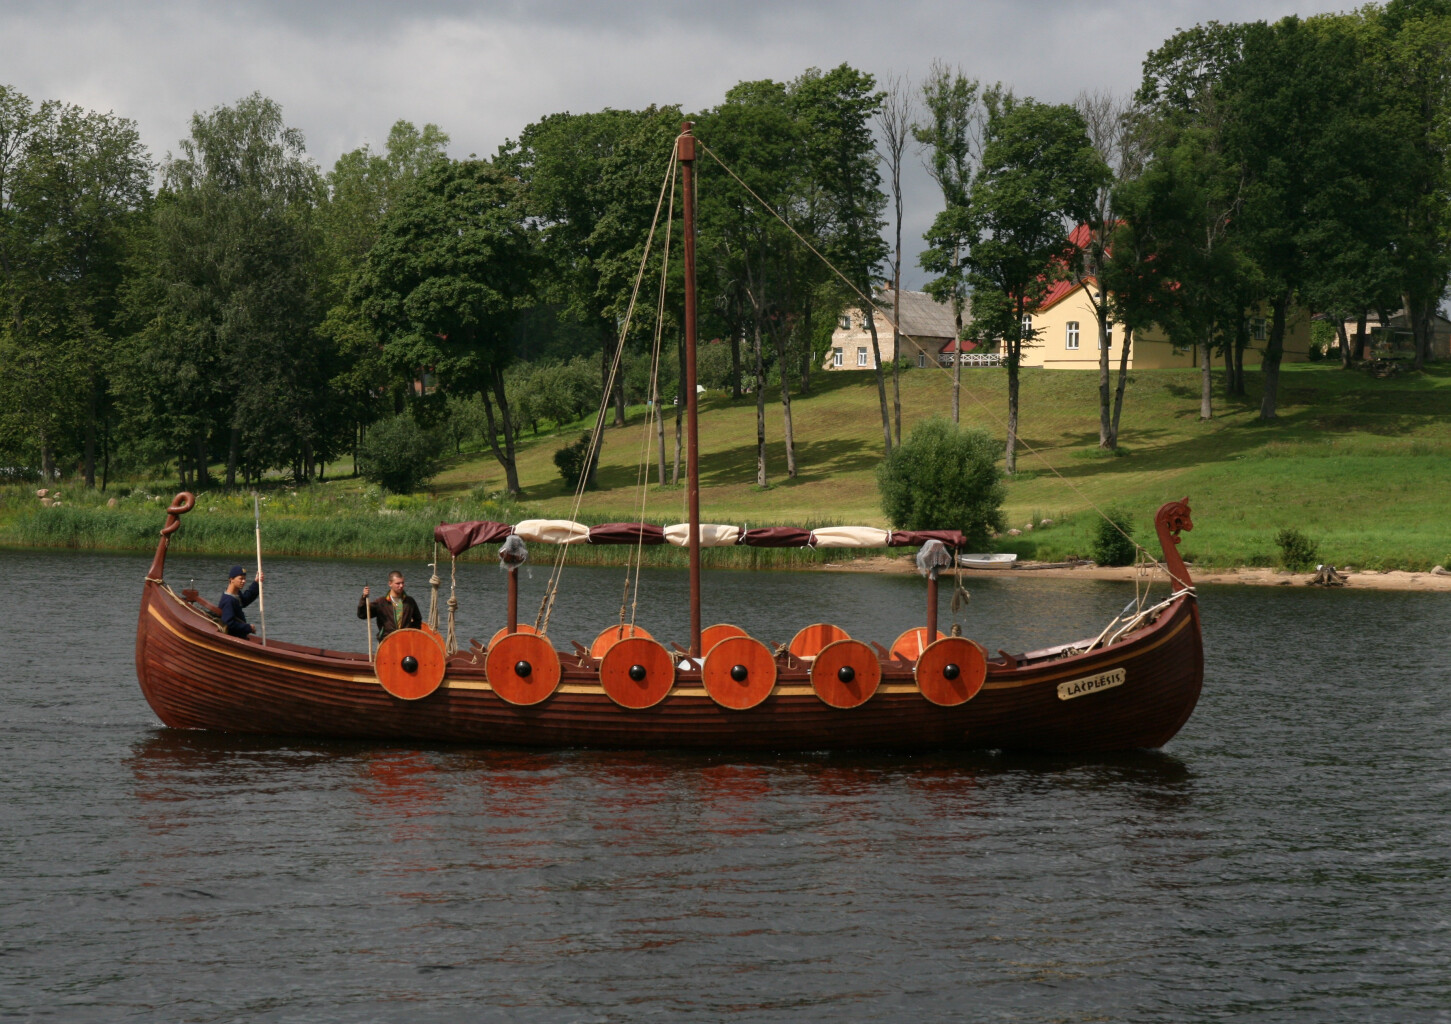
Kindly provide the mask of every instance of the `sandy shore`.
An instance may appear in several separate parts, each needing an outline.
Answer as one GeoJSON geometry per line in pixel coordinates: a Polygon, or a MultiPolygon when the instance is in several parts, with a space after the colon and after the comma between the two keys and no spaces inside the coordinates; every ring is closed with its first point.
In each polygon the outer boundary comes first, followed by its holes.
{"type": "MultiPolygon", "coordinates": [[[[1137,570],[1133,567],[1112,568],[1095,566],[1063,567],[1037,567],[1031,562],[1026,562],[1013,569],[960,570],[965,579],[993,577],[1021,579],[1048,577],[1133,581],[1137,570]]],[[[1401,571],[1369,572],[1350,571],[1346,587],[1353,589],[1428,591],[1451,591],[1451,572],[1444,575],[1401,571]]],[[[1190,570],[1196,583],[1269,586],[1307,585],[1313,574],[1297,574],[1271,569],[1246,568],[1214,571],[1196,571],[1191,565],[1190,570]]],[[[822,566],[829,571],[889,573],[914,573],[915,564],[911,556],[879,556],[872,558],[822,566]]]]}

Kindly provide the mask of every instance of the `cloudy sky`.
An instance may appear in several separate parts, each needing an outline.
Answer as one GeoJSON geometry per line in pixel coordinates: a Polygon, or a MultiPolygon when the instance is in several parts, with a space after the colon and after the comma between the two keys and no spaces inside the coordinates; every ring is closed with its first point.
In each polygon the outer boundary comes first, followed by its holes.
{"type": "MultiPolygon", "coordinates": [[[[830,67],[846,62],[877,75],[921,77],[934,57],[962,67],[966,74],[1047,101],[1069,101],[1083,89],[1129,93],[1136,85],[1142,57],[1179,28],[1209,20],[1238,21],[1333,9],[1330,4],[1282,0],[901,0],[895,4],[865,0],[728,0],[704,4],[681,0],[412,0],[406,4],[377,0],[0,0],[0,81],[37,100],[56,99],[133,118],[156,159],[161,159],[186,134],[190,115],[259,90],[282,104],[288,123],[304,130],[312,157],[326,170],[343,151],[384,140],[393,121],[437,122],[453,137],[452,155],[490,154],[525,125],[549,113],[676,103],[691,111],[714,105],[740,79],[792,79],[807,67],[830,67]]],[[[916,240],[936,212],[931,182],[913,160],[905,237],[916,240]]],[[[905,268],[908,286],[920,284],[921,271],[905,268]]]]}

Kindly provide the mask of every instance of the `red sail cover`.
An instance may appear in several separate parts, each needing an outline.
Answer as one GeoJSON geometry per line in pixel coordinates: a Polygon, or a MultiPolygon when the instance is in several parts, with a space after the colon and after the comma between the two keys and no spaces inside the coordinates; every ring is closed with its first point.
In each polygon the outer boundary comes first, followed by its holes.
{"type": "Polygon", "coordinates": [[[509,524],[490,521],[472,521],[459,523],[442,523],[435,527],[434,539],[445,546],[453,556],[457,557],[472,547],[482,544],[502,542],[513,530],[509,524]]]}
{"type": "Polygon", "coordinates": [[[930,540],[940,540],[948,547],[961,549],[966,546],[966,537],[960,530],[918,530],[916,531],[892,531],[888,546],[918,546],[930,540]]]}
{"type": "Polygon", "coordinates": [[[632,544],[661,545],[665,543],[663,527],[652,524],[633,522],[603,524],[589,528],[588,542],[592,544],[632,544]]]}

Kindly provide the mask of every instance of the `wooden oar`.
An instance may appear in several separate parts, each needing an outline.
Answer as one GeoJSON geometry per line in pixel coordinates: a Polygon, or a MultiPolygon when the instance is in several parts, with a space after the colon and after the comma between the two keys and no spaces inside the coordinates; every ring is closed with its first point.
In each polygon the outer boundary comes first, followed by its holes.
{"type": "Polygon", "coordinates": [[[262,575],[262,560],[260,534],[260,508],[258,494],[254,490],[254,513],[256,548],[259,614],[261,625],[261,643],[266,646],[265,602],[262,575]]]}
{"type": "MultiPolygon", "coordinates": [[[[368,658],[369,662],[373,663],[373,640],[371,622],[371,602],[365,593],[364,600],[366,611],[365,631],[367,644],[368,658]]],[[[368,588],[365,583],[365,592],[368,588]]]]}

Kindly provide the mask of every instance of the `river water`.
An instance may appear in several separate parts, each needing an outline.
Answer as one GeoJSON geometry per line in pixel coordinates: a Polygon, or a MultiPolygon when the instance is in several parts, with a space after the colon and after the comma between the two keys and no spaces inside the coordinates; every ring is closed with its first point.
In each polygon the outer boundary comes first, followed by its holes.
{"type": "MultiPolygon", "coordinates": [[[[5,612],[0,634],[0,1018],[63,1021],[857,1021],[1451,1021],[1450,595],[1265,588],[1204,588],[1207,676],[1200,708],[1164,751],[1076,759],[975,754],[919,757],[680,755],[456,749],[189,734],[162,729],[137,690],[131,655],[144,558],[0,552],[5,612]]],[[[916,578],[789,573],[711,573],[706,615],[779,642],[817,618],[885,643],[920,620],[924,586],[916,578]]],[[[1092,634],[1133,595],[1125,584],[1015,576],[973,581],[965,631],[993,648],[1018,650],[1092,634]]],[[[389,564],[277,561],[268,573],[268,633],[319,645],[361,648],[364,626],[353,615],[360,583],[381,587],[389,564]]],[[[570,569],[550,633],[585,641],[619,615],[622,571],[570,569]]],[[[488,637],[502,612],[503,577],[490,565],[467,563],[459,569],[462,636],[488,637]]],[[[638,621],[660,637],[684,634],[684,576],[662,570],[643,577],[638,621]]],[[[167,579],[217,599],[226,563],[174,554],[167,579]]],[[[537,566],[522,588],[531,613],[549,573],[537,566]]],[[[426,567],[405,564],[410,591],[426,603],[426,567]]]]}

